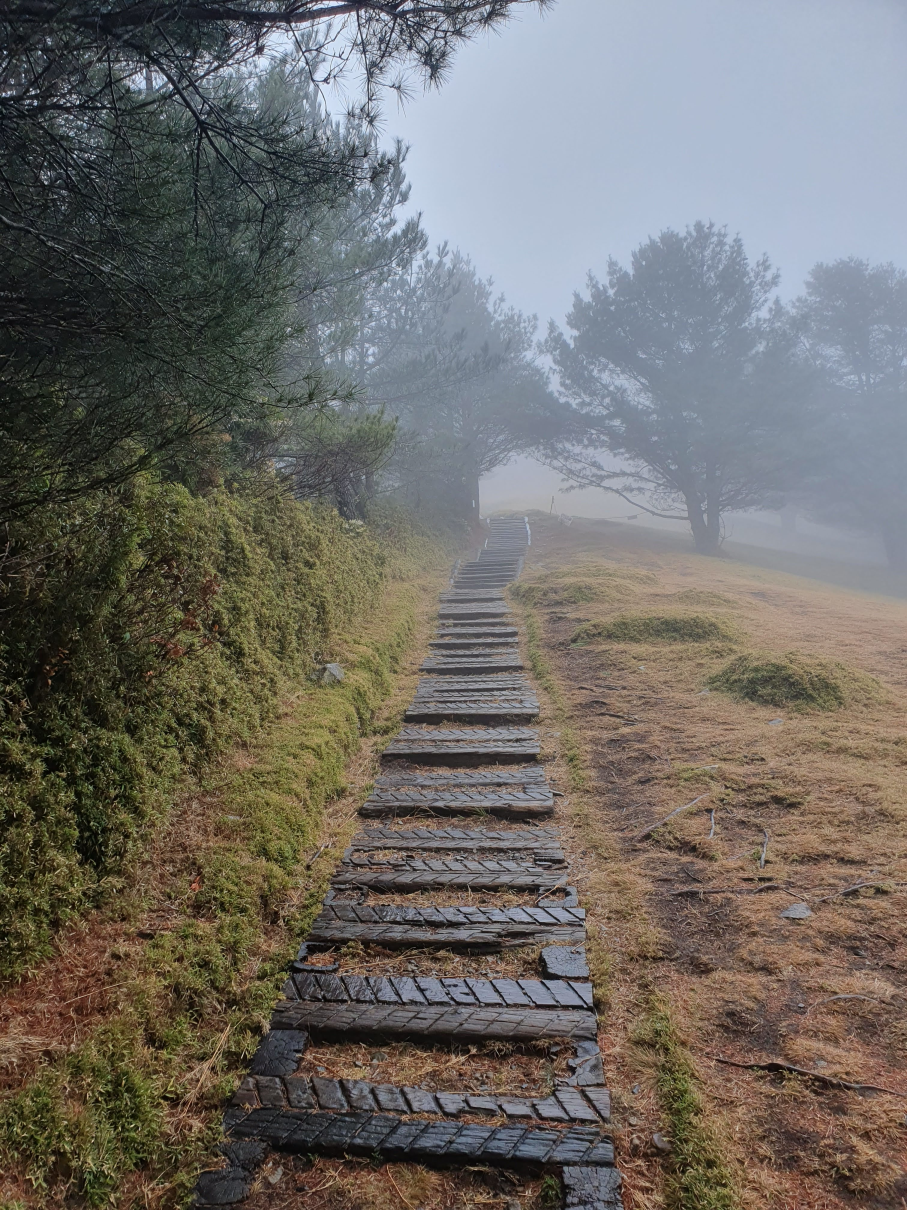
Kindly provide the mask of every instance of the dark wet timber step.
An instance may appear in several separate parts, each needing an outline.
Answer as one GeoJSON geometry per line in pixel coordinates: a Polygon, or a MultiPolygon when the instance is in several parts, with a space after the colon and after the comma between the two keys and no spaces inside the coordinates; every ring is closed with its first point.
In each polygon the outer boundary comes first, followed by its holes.
{"type": "Polygon", "coordinates": [[[501,727],[422,730],[414,727],[404,727],[381,754],[383,759],[405,759],[420,763],[472,764],[498,762],[511,763],[531,759],[541,754],[537,732],[531,729],[515,727],[511,728],[501,727]]]}
{"type": "Polygon", "coordinates": [[[445,786],[454,787],[535,785],[549,793],[544,769],[537,764],[530,764],[521,769],[504,769],[492,768],[476,771],[461,770],[384,772],[376,778],[375,785],[380,788],[404,786],[411,787],[426,787],[445,786]]]}
{"type": "Polygon", "coordinates": [[[316,1039],[378,1038],[435,1041],[475,1041],[494,1040],[527,1041],[545,1038],[596,1038],[598,1021],[594,1012],[584,1009],[558,1009],[424,1005],[337,1004],[320,1001],[284,1001],[278,1002],[272,1017],[271,1029],[304,1030],[316,1039]]]}
{"type": "Polygon", "coordinates": [[[560,1123],[606,1123],[610,1121],[611,1104],[608,1090],[602,1086],[582,1089],[562,1088],[545,1098],[510,1096],[476,1095],[468,1091],[435,1093],[419,1088],[389,1084],[375,1084],[359,1079],[306,1078],[298,1075],[281,1077],[249,1075],[243,1080],[230,1104],[247,1108],[287,1108],[336,1112],[387,1112],[400,1115],[431,1114],[438,1116],[497,1116],[529,1123],[539,1120],[560,1123]]]}
{"type": "Polygon", "coordinates": [[[432,657],[425,660],[420,667],[420,671],[446,675],[461,675],[473,673],[504,671],[520,671],[525,667],[519,655],[503,656],[494,653],[482,657],[469,657],[465,655],[452,655],[448,658],[432,657]]]}
{"type": "MultiPolygon", "coordinates": [[[[561,885],[566,881],[561,872],[539,867],[525,867],[519,870],[466,869],[462,867],[482,864],[477,862],[443,862],[447,869],[413,869],[413,862],[394,869],[368,866],[341,867],[330,881],[333,887],[365,887],[402,892],[433,888],[470,888],[474,890],[523,889],[547,889],[561,885]]],[[[441,865],[441,861],[421,864],[441,865]]]]}
{"type": "Polygon", "coordinates": [[[284,985],[284,998],[333,1003],[427,1004],[468,1006],[592,1008],[592,986],[587,982],[566,980],[442,978],[392,976],[388,977],[306,973],[293,974],[284,985]]]}
{"type": "Polygon", "coordinates": [[[485,701],[473,699],[453,700],[434,699],[430,701],[414,702],[404,714],[405,721],[426,724],[449,722],[486,723],[493,725],[503,723],[522,723],[534,721],[539,716],[539,704],[530,700],[518,699],[511,701],[485,701]]]}
{"type": "Polygon", "coordinates": [[[229,1130],[231,1138],[263,1140],[277,1150],[296,1153],[378,1157],[383,1160],[452,1165],[475,1164],[532,1168],[562,1165],[613,1165],[614,1155],[611,1139],[594,1127],[573,1126],[563,1130],[526,1125],[482,1126],[447,1120],[402,1119],[394,1114],[346,1113],[261,1109],[244,1112],[232,1109],[229,1130]]]}
{"type": "Polygon", "coordinates": [[[513,829],[505,830],[445,828],[433,829],[425,828],[403,829],[373,827],[364,829],[353,837],[350,843],[351,850],[365,849],[442,851],[455,850],[493,851],[502,850],[512,851],[526,849],[539,852],[563,854],[560,845],[560,830],[556,828],[513,829]]]}
{"type": "Polygon", "coordinates": [[[524,945],[582,945],[584,941],[584,912],[577,908],[474,908],[470,907],[420,908],[396,905],[339,904],[335,902],[323,908],[313,925],[308,939],[312,944],[335,946],[354,940],[391,948],[448,948],[492,951],[524,945]]]}
{"type": "Polygon", "coordinates": [[[369,818],[404,817],[427,812],[439,816],[468,815],[491,815],[497,818],[520,820],[549,817],[554,809],[553,797],[540,797],[518,792],[497,795],[467,794],[462,792],[420,791],[415,789],[409,792],[380,792],[371,796],[359,809],[360,817],[369,818]]]}

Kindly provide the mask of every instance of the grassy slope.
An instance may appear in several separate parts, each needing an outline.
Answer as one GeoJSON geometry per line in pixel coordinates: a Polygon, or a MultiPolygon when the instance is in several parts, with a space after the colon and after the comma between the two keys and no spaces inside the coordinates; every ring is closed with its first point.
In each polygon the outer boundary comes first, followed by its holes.
{"type": "Polygon", "coordinates": [[[592,933],[616,1105],[617,1139],[631,1206],[816,1208],[887,1207],[904,1195],[902,1107],[895,1098],[866,1099],[795,1079],[779,1080],[713,1064],[708,1055],[761,1060],[777,1058],[833,1075],[903,1089],[905,1033],[898,1007],[907,983],[902,917],[907,819],[903,774],[907,703],[903,605],[728,561],[703,559],[604,523],[575,522],[567,532],[537,519],[531,561],[517,593],[530,606],[533,641],[554,696],[560,748],[567,759],[592,933]],[[857,688],[881,683],[881,691],[846,694],[837,709],[782,708],[704,692],[714,674],[748,652],[799,653],[810,665],[850,674],[857,688]],[[710,641],[654,641],[644,635],[594,640],[618,615],[711,614],[727,625],[727,637],[710,641]],[[637,831],[704,793],[707,798],[641,843],[631,841],[637,831]],[[811,903],[815,916],[805,926],[783,920],[778,913],[797,898],[811,903]],[[649,1140],[656,1129],[668,1135],[674,1150],[662,1160],[649,1140]],[[784,888],[757,895],[711,893],[725,887],[749,890],[761,882],[784,888]],[[858,895],[823,899],[863,878],[872,883],[858,895]],[[766,832],[769,838],[764,871],[758,864],[766,832]]]}
{"type": "MultiPolygon", "coordinates": [[[[437,573],[391,582],[350,634],[335,639],[334,650],[348,672],[342,686],[307,687],[285,702],[278,720],[187,791],[121,894],[105,909],[62,936],[58,958],[10,996],[9,1092],[0,1110],[0,1197],[6,1205],[53,1205],[70,1196],[95,1207],[110,1202],[173,1205],[190,1189],[201,1158],[217,1133],[221,1105],[255,1046],[283,978],[282,972],[315,910],[343,839],[323,834],[326,805],[344,791],[346,764],[357,753],[394,685],[395,673],[440,582],[437,573]],[[312,864],[304,859],[320,843],[328,845],[312,864]]],[[[368,776],[368,761],[359,760],[359,781],[368,776]]]]}

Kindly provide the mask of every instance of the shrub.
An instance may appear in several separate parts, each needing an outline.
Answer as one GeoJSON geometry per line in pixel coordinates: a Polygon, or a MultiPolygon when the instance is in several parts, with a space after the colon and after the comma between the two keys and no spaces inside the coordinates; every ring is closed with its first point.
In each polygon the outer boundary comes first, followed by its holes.
{"type": "Polygon", "coordinates": [[[802,710],[836,710],[856,700],[874,699],[880,697],[881,687],[873,678],[849,669],[843,663],[821,660],[794,652],[781,655],[750,653],[737,657],[708,681],[711,687],[728,692],[736,698],[760,704],[802,710]]]}
{"type": "Polygon", "coordinates": [[[706,642],[718,640],[733,640],[736,632],[723,620],[706,614],[690,613],[671,614],[622,614],[608,620],[588,622],[578,628],[571,639],[577,644],[597,640],[607,640],[626,643],[669,642],[706,642]]]}
{"type": "Polygon", "coordinates": [[[333,636],[373,601],[388,569],[384,546],[363,526],[352,527],[333,512],[295,503],[274,490],[250,494],[222,491],[198,498],[184,488],[143,477],[125,487],[42,512],[11,528],[0,584],[0,973],[10,973],[48,952],[50,937],[61,922],[93,901],[100,887],[122,868],[147,820],[161,808],[183,770],[197,768],[274,717],[283,686],[308,678],[317,662],[329,656],[333,636]]]}

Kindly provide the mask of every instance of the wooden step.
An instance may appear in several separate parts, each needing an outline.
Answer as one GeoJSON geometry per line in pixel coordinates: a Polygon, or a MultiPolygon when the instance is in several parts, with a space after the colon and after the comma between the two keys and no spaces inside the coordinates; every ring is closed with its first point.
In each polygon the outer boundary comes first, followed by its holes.
{"type": "Polygon", "coordinates": [[[442,1039],[453,1042],[504,1040],[517,1042],[549,1038],[596,1038],[597,1020],[594,1012],[585,1010],[427,1005],[336,1004],[323,1002],[286,1000],[278,1003],[272,1016],[271,1029],[305,1030],[313,1039],[390,1038],[434,1042],[442,1039]]]}
{"type": "Polygon", "coordinates": [[[352,941],[392,948],[449,948],[490,952],[527,945],[582,945],[584,941],[584,914],[577,908],[513,908],[509,909],[449,908],[412,908],[395,905],[335,904],[323,908],[312,927],[308,940],[311,944],[335,946],[352,941]]]}
{"type": "Polygon", "coordinates": [[[367,848],[396,851],[422,850],[427,851],[481,851],[485,852],[526,850],[563,853],[560,847],[560,830],[555,828],[511,829],[489,829],[431,828],[399,829],[384,827],[364,828],[352,838],[350,846],[353,851],[367,848]]]}
{"type": "Polygon", "coordinates": [[[508,794],[474,793],[414,790],[382,791],[373,793],[359,809],[360,816],[367,818],[403,817],[423,813],[441,816],[491,815],[497,818],[518,820],[549,817],[554,812],[554,799],[549,796],[515,791],[508,794]]]}
{"type": "Polygon", "coordinates": [[[369,887],[377,890],[414,891],[429,888],[469,888],[475,890],[519,889],[530,890],[553,888],[566,882],[562,872],[534,866],[527,866],[520,870],[487,868],[495,863],[440,861],[432,861],[433,865],[445,865],[444,869],[417,868],[413,862],[391,869],[362,864],[351,868],[341,866],[331,880],[331,886],[338,888],[369,887]],[[484,869],[463,868],[467,866],[485,865],[484,869]]]}
{"type": "Polygon", "coordinates": [[[533,1169],[564,1165],[613,1166],[614,1152],[610,1138],[594,1127],[573,1126],[563,1130],[521,1124],[492,1127],[467,1124],[452,1120],[402,1119],[394,1114],[342,1113],[262,1108],[245,1113],[238,1109],[229,1111],[236,1118],[228,1118],[231,1138],[260,1140],[277,1150],[300,1154],[376,1157],[381,1160],[451,1166],[497,1166],[533,1169]]]}
{"type": "Polygon", "coordinates": [[[570,982],[562,980],[444,978],[391,976],[387,977],[306,973],[296,973],[284,983],[283,994],[286,999],[335,1003],[429,1004],[438,1005],[562,1008],[592,1008],[592,988],[589,982],[570,982]]]}
{"type": "Polygon", "coordinates": [[[459,770],[382,772],[376,779],[375,784],[377,788],[409,787],[477,787],[532,785],[536,787],[543,786],[548,794],[545,769],[537,764],[527,764],[523,769],[490,769],[478,771],[459,770]]]}
{"type": "Polygon", "coordinates": [[[444,675],[464,675],[472,673],[511,671],[520,671],[525,667],[519,655],[507,656],[490,653],[486,656],[470,656],[430,657],[421,664],[420,671],[444,675]]]}
{"type": "Polygon", "coordinates": [[[558,1089],[552,1096],[541,1098],[486,1095],[477,1096],[469,1091],[435,1093],[419,1088],[389,1084],[376,1084],[359,1079],[306,1078],[302,1076],[276,1077],[250,1075],[243,1080],[230,1104],[248,1108],[287,1108],[333,1112],[386,1112],[400,1115],[423,1114],[448,1117],[481,1115],[502,1117],[528,1123],[540,1121],[560,1123],[609,1123],[611,1110],[609,1091],[603,1087],[579,1090],[571,1088],[558,1089]]]}

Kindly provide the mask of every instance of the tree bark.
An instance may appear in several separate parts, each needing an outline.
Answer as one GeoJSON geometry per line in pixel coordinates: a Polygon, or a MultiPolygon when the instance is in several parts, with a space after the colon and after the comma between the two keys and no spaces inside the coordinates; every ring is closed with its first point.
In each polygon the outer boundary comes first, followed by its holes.
{"type": "Polygon", "coordinates": [[[706,555],[715,555],[719,552],[720,540],[720,532],[718,528],[716,512],[716,522],[713,527],[710,514],[704,512],[697,496],[686,496],[687,513],[695,546],[697,552],[706,555]]]}

